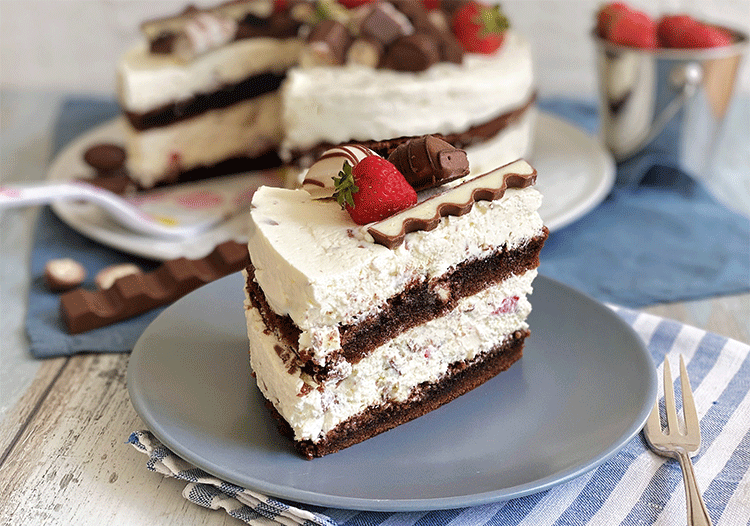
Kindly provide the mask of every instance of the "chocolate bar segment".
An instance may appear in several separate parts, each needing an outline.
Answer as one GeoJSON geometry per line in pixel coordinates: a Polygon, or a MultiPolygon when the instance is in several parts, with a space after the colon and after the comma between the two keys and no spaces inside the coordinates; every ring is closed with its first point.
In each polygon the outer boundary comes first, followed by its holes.
{"type": "Polygon", "coordinates": [[[60,301],[61,316],[70,334],[77,334],[112,324],[170,303],[205,284],[245,268],[250,262],[246,244],[233,241],[228,241],[219,245],[204,258],[192,260],[181,258],[165,262],[154,271],[147,273],[133,274],[117,279],[110,288],[103,290],[91,291],[80,288],[63,294],[60,301]]]}
{"type": "Polygon", "coordinates": [[[444,140],[432,135],[427,135],[417,138],[413,138],[401,144],[389,155],[388,160],[394,164],[414,189],[418,191],[445,183],[469,174],[469,162],[465,151],[457,149],[444,140]]]}
{"type": "Polygon", "coordinates": [[[463,182],[439,194],[425,200],[388,218],[367,227],[367,231],[373,238],[375,242],[392,249],[401,244],[406,234],[414,231],[423,230],[429,231],[435,228],[441,218],[449,215],[460,216],[470,211],[474,203],[481,200],[491,201],[501,198],[507,188],[522,188],[533,185],[536,180],[536,171],[525,161],[519,160],[463,182]]]}

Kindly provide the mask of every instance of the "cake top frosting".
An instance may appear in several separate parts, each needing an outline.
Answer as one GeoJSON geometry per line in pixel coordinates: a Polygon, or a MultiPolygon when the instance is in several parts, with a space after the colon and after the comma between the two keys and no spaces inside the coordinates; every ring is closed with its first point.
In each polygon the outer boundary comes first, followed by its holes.
{"type": "Polygon", "coordinates": [[[424,71],[439,62],[462,63],[466,51],[491,54],[502,42],[503,34],[509,26],[498,6],[491,7],[477,2],[469,2],[472,6],[468,13],[461,2],[442,2],[430,7],[418,0],[379,0],[351,2],[347,0],[232,0],[212,7],[199,9],[190,4],[182,13],[143,22],[141,28],[152,54],[171,55],[185,62],[237,40],[258,37],[284,38],[299,37],[305,42],[299,58],[300,67],[331,66],[353,64],[400,71],[424,71]],[[494,39],[490,48],[484,44],[488,37],[494,39]]]}
{"type": "MultiPolygon", "coordinates": [[[[391,249],[375,242],[366,225],[360,228],[335,201],[329,198],[316,198],[304,189],[295,190],[261,187],[253,196],[249,235],[249,248],[252,262],[256,269],[255,276],[273,310],[280,315],[289,315],[303,331],[313,326],[355,322],[358,316],[366,316],[380,307],[382,303],[412,283],[439,276],[464,261],[482,257],[489,251],[514,248],[540,234],[544,226],[537,211],[541,203],[541,195],[531,187],[508,189],[497,199],[475,201],[466,214],[439,218],[436,228],[405,233],[402,242],[391,249]]],[[[535,172],[525,161],[520,160],[499,169],[493,177],[505,179],[507,173],[528,177],[535,172]]],[[[445,185],[450,188],[461,185],[459,179],[445,185]]],[[[311,190],[320,189],[318,185],[310,185],[311,190]]]]}

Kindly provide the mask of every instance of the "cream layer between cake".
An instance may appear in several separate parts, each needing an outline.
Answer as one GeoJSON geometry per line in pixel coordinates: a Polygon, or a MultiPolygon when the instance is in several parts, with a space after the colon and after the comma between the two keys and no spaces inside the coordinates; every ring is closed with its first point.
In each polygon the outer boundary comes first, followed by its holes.
{"type": "MultiPolygon", "coordinates": [[[[513,30],[507,32],[503,46],[493,55],[466,54],[461,65],[442,61],[419,73],[377,69],[353,65],[335,68],[320,67],[305,69],[296,68],[290,72],[282,88],[285,136],[281,149],[282,158],[290,158],[293,151],[305,151],[321,143],[337,144],[355,141],[383,140],[406,136],[459,133],[526,105],[533,97],[535,87],[531,51],[528,42],[513,30]]],[[[516,159],[528,152],[520,152],[516,159]]]]}
{"type": "MultiPolygon", "coordinates": [[[[210,166],[233,157],[253,157],[277,148],[282,139],[280,99],[277,92],[269,92],[220,108],[215,108],[163,125],[138,130],[126,122],[127,169],[132,179],[145,189],[166,180],[177,171],[186,171],[197,167],[210,166]]],[[[145,43],[136,46],[124,55],[118,66],[118,96],[123,110],[135,114],[146,114],[188,101],[197,96],[206,96],[241,83],[251,77],[268,73],[280,75],[297,62],[301,41],[296,38],[279,39],[262,37],[239,40],[211,51],[185,64],[171,55],[152,54],[145,43]]]]}
{"type": "Polygon", "coordinates": [[[141,43],[128,50],[119,62],[117,71],[118,97],[124,110],[136,113],[145,113],[169,104],[188,99],[198,94],[209,94],[226,86],[236,84],[252,76],[268,72],[282,74],[297,62],[302,43],[299,39],[251,38],[236,41],[213,50],[189,62],[182,62],[170,54],[150,54],[147,43],[141,43]]]}
{"type": "Polygon", "coordinates": [[[170,125],[138,130],[125,121],[125,137],[128,151],[127,168],[132,178],[145,188],[150,188],[158,182],[165,180],[165,175],[176,169],[185,171],[204,166],[211,166],[232,157],[255,157],[274,149],[281,142],[282,134],[278,117],[280,110],[280,99],[277,92],[272,92],[234,104],[225,108],[213,109],[185,120],[180,120],[170,125]]]}
{"type": "Polygon", "coordinates": [[[250,346],[251,365],[261,391],[293,430],[295,441],[308,440],[317,442],[338,425],[370,408],[393,402],[405,402],[419,384],[439,382],[447,373],[451,364],[467,362],[496,348],[517,331],[527,329],[526,318],[532,309],[526,295],[532,293],[532,282],[538,271],[532,269],[459,301],[455,309],[443,316],[407,330],[374,350],[355,364],[343,363],[337,376],[319,384],[288,361],[293,356],[266,326],[259,313],[247,299],[245,306],[250,346]]]}
{"type": "MultiPolygon", "coordinates": [[[[249,233],[249,250],[256,280],[272,310],[280,316],[288,315],[300,330],[299,351],[311,355],[314,363],[324,365],[327,356],[340,350],[339,327],[360,322],[381,310],[387,301],[414,283],[433,280],[464,262],[479,259],[493,252],[514,249],[543,234],[543,224],[538,212],[542,197],[534,188],[508,189],[502,198],[494,201],[478,201],[466,215],[443,217],[435,230],[408,233],[402,245],[392,249],[373,243],[363,229],[357,227],[335,201],[312,198],[308,191],[263,187],[254,194],[249,233]]],[[[524,161],[518,161],[501,168],[508,173],[530,174],[534,170],[524,161]]],[[[461,179],[449,184],[459,184],[461,179]]]]}

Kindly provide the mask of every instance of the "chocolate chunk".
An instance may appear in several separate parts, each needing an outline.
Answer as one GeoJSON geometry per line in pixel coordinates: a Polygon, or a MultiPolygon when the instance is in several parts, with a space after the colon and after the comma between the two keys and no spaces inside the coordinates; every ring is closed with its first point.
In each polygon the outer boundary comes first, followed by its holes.
{"type": "Polygon", "coordinates": [[[84,161],[102,175],[113,174],[124,166],[126,155],[125,150],[117,144],[103,143],[90,147],[84,154],[84,161]]]}
{"type": "Polygon", "coordinates": [[[384,2],[375,5],[370,12],[361,23],[360,30],[363,35],[379,42],[386,46],[401,37],[414,33],[414,28],[407,16],[398,10],[390,3],[384,2]]]}
{"type": "Polygon", "coordinates": [[[465,151],[457,149],[442,139],[429,135],[421,137],[412,139],[399,145],[388,158],[404,176],[411,186],[417,191],[439,185],[469,174],[469,162],[465,151]]]}
{"type": "Polygon", "coordinates": [[[306,50],[306,56],[308,60],[308,65],[340,65],[344,63],[346,52],[351,42],[351,38],[347,29],[342,23],[335,20],[324,20],[314,26],[308,38],[308,44],[306,50]]]}
{"type": "Polygon", "coordinates": [[[428,231],[436,228],[441,218],[449,215],[458,216],[468,213],[476,202],[482,200],[490,201],[500,199],[508,188],[524,188],[535,184],[537,172],[525,161],[519,160],[473,178],[387,218],[367,227],[367,231],[377,243],[393,249],[402,243],[406,234],[420,230],[428,231]]]}
{"type": "Polygon", "coordinates": [[[128,175],[123,169],[113,174],[99,175],[93,178],[80,178],[80,180],[97,187],[109,191],[118,195],[122,195],[131,190],[135,190],[136,186],[128,175]]]}
{"type": "Polygon", "coordinates": [[[80,288],[62,294],[60,306],[62,318],[71,334],[77,334],[120,321],[170,303],[176,300],[202,285],[243,269],[250,263],[246,244],[228,241],[219,245],[206,257],[194,260],[183,258],[167,261],[152,272],[127,275],[115,280],[111,287],[105,290],[90,291],[80,288]]]}
{"type": "Polygon", "coordinates": [[[156,37],[150,44],[150,52],[153,54],[170,54],[173,52],[175,43],[177,36],[175,33],[165,32],[156,37]]]}
{"type": "Polygon", "coordinates": [[[122,263],[106,267],[98,272],[95,278],[95,282],[98,288],[104,290],[108,289],[119,279],[126,276],[134,274],[142,274],[142,270],[136,265],[128,263],[122,263]]]}
{"type": "Polygon", "coordinates": [[[70,258],[50,259],[46,264],[43,278],[46,285],[51,291],[56,292],[66,291],[79,286],[83,283],[88,273],[81,263],[70,258]]]}
{"type": "Polygon", "coordinates": [[[439,46],[435,39],[423,33],[417,33],[398,39],[389,47],[380,67],[401,71],[417,72],[425,70],[440,60],[440,51],[439,46]]]}

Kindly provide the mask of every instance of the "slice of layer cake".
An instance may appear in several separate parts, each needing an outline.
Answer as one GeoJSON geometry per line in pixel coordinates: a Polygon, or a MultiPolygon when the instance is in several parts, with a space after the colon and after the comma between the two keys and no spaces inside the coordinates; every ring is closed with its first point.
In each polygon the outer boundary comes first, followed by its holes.
{"type": "Polygon", "coordinates": [[[263,167],[267,164],[280,164],[275,152],[283,136],[280,119],[281,105],[278,89],[288,68],[297,63],[302,41],[297,36],[299,24],[284,11],[272,14],[270,2],[225,3],[213,9],[201,11],[189,7],[182,15],[145,22],[141,28],[147,40],[128,51],[118,65],[118,96],[126,121],[127,170],[134,182],[145,189],[160,184],[188,180],[217,174],[263,167]]]}
{"type": "Polygon", "coordinates": [[[537,172],[522,159],[480,176],[467,175],[466,155],[428,137],[405,155],[394,154],[394,164],[410,163],[407,180],[429,181],[416,202],[391,216],[359,226],[331,195],[330,175],[338,176],[346,160],[361,188],[366,184],[356,174],[375,154],[362,147],[336,148],[311,168],[306,189],[293,190],[263,187],[254,195],[249,242],[251,264],[246,270],[246,310],[252,369],[258,385],[300,453],[308,459],[341,450],[428,412],[472,389],[509,367],[521,357],[531,305],[528,300],[547,230],[537,212],[542,196],[532,187],[537,172]]]}

